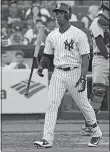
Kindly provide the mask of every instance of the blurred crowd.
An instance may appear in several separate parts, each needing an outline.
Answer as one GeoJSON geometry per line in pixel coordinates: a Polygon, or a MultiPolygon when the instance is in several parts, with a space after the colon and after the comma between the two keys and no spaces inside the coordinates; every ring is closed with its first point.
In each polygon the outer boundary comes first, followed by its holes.
{"type": "MultiPolygon", "coordinates": [[[[56,1],[49,1],[48,3],[48,7],[46,8],[43,3],[43,1],[37,1],[33,2],[29,8],[25,9],[23,8],[19,9],[18,4],[19,3],[15,0],[11,1],[9,1],[7,5],[9,6],[7,10],[8,11],[3,11],[1,16],[2,20],[2,45],[5,46],[20,44],[21,45],[28,45],[30,44],[35,45],[35,41],[36,41],[39,28],[41,24],[44,24],[46,26],[46,30],[45,35],[43,42],[45,43],[45,39],[49,32],[53,30],[53,29],[57,27],[57,24],[55,19],[55,15],[52,11],[53,7],[54,9],[56,5],[56,1]]],[[[98,10],[98,6],[93,5],[95,6],[89,6],[88,14],[81,19],[81,22],[84,23],[84,27],[87,28],[89,28],[89,26],[97,14],[98,10]]],[[[72,22],[76,22],[78,21],[78,17],[74,14],[74,8],[73,9],[72,17],[70,21],[72,22]]],[[[74,6],[75,4],[75,3],[71,1],[69,1],[73,4],[69,4],[74,6]]]]}
{"type": "MultiPolygon", "coordinates": [[[[39,3],[41,2],[33,2],[32,6],[29,7],[31,8],[23,9],[24,8],[19,9],[17,1],[13,0],[14,1],[9,1],[8,6],[9,6],[7,10],[8,11],[2,11],[2,32],[1,30],[2,38],[2,44],[3,46],[16,45],[24,45],[35,44],[35,42],[37,38],[38,31],[41,24],[44,24],[46,27],[46,31],[45,35],[49,34],[47,33],[49,32],[55,28],[56,24],[54,16],[52,16],[48,10],[39,3]]],[[[44,38],[44,43],[45,41],[45,36],[44,38]]],[[[53,6],[53,2],[51,5],[53,6]]],[[[55,8],[55,3],[54,6],[55,8]]]]}
{"type": "Polygon", "coordinates": [[[23,52],[19,50],[20,51],[16,51],[15,55],[15,59],[14,62],[10,63],[8,55],[6,51],[3,51],[2,54],[2,68],[5,69],[9,70],[12,69],[29,69],[29,67],[24,61],[24,56],[25,56],[23,52]]]}
{"type": "MultiPolygon", "coordinates": [[[[34,1],[27,1],[28,5],[29,6],[25,8],[23,7],[20,8],[19,6],[22,6],[22,1],[12,0],[8,1],[5,2],[7,2],[6,5],[8,5],[8,8],[4,9],[2,9],[1,20],[2,18],[1,27],[1,32],[2,46],[7,47],[5,46],[16,45],[35,45],[36,43],[39,28],[43,23],[46,27],[45,34],[42,44],[43,45],[45,45],[45,40],[47,36],[51,31],[57,27],[58,27],[58,25],[55,19],[55,14],[51,11],[55,8],[56,4],[56,1],[53,1],[49,0],[48,2],[44,1],[36,0],[38,1],[32,0],[34,1]]],[[[79,20],[79,18],[75,13],[74,15],[75,1],[68,1],[72,7],[73,12],[72,13],[71,23],[76,26],[81,26],[81,28],[86,29],[88,29],[90,25],[93,20],[97,15],[99,11],[99,6],[97,5],[93,5],[89,7],[88,12],[85,16],[82,16],[79,20]]],[[[22,51],[18,51],[16,55],[15,56],[17,62],[18,62],[20,57],[22,58],[22,62],[24,57],[24,56],[22,51]]],[[[6,56],[6,51],[3,51],[2,55],[5,56],[6,56]]],[[[6,64],[5,66],[3,62],[3,67],[6,67],[6,64]]],[[[10,68],[15,67],[11,65],[10,68]]],[[[28,68],[28,66],[25,66],[25,68],[28,68]]],[[[5,3],[4,1],[1,2],[5,3]]]]}

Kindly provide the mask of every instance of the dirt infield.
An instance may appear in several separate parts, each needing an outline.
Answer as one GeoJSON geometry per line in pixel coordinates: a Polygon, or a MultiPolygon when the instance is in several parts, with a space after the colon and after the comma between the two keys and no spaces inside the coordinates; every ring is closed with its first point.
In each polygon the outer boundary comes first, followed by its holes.
{"type": "Polygon", "coordinates": [[[55,138],[53,147],[49,149],[36,149],[33,144],[34,140],[37,140],[42,138],[43,126],[43,124],[36,120],[36,121],[27,120],[23,121],[24,120],[20,121],[2,121],[2,151],[5,152],[49,152],[93,152],[108,152],[109,150],[109,124],[100,124],[100,126],[103,132],[103,137],[100,142],[100,145],[97,147],[91,148],[87,147],[90,137],[87,137],[81,136],[81,128],[80,130],[81,125],[80,123],[74,124],[68,123],[70,124],[64,123],[66,124],[59,124],[57,123],[55,131],[55,138]]]}

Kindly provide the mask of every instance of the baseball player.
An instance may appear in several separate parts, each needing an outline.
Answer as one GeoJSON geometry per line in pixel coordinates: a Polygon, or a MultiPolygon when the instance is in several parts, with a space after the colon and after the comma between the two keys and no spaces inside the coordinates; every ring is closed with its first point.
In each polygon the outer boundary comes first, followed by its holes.
{"type": "Polygon", "coordinates": [[[59,25],[59,28],[56,29],[50,33],[47,37],[44,52],[44,56],[40,59],[40,64],[37,71],[40,76],[42,76],[42,73],[43,69],[48,67],[50,58],[51,55],[54,54],[54,64],[55,66],[54,71],[51,78],[49,88],[48,95],[50,102],[49,106],[46,111],[44,129],[43,137],[41,141],[36,141],[35,140],[34,145],[38,147],[48,148],[52,147],[54,138],[54,130],[57,118],[57,115],[58,109],[61,103],[61,101],[66,91],[68,90],[83,114],[86,120],[91,128],[93,132],[93,134],[88,146],[97,146],[101,137],[102,137],[102,133],[99,127],[98,127],[94,111],[92,107],[88,101],[87,96],[86,78],[86,74],[88,70],[89,60],[89,56],[90,50],[87,37],[85,33],[79,29],[71,25],[69,21],[71,17],[71,7],[68,5],[64,3],[58,3],[55,9],[53,10],[56,14],[56,18],[59,25]]]}
{"type": "MultiPolygon", "coordinates": [[[[104,105],[101,105],[105,95],[107,87],[109,84],[109,57],[110,51],[109,53],[110,45],[110,38],[109,23],[110,19],[109,16],[110,10],[109,5],[109,1],[102,1],[101,5],[102,9],[102,13],[97,16],[92,23],[90,27],[91,33],[92,33],[93,41],[93,53],[92,70],[92,77],[93,83],[92,94],[91,105],[92,105],[96,115],[97,116],[98,112],[99,114],[100,108],[104,105]]],[[[87,122],[86,121],[84,125],[82,125],[82,134],[85,135],[91,135],[92,132],[87,122]]]]}

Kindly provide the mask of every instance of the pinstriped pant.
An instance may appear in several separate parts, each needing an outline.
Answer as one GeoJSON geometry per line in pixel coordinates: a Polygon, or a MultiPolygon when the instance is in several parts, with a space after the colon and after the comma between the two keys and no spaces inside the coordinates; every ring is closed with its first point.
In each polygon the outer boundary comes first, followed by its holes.
{"type": "Polygon", "coordinates": [[[52,75],[50,82],[49,88],[48,95],[50,102],[50,104],[48,108],[47,109],[45,117],[44,132],[43,138],[47,140],[48,142],[53,143],[54,135],[54,130],[57,118],[57,115],[58,109],[61,103],[61,101],[67,89],[70,92],[75,102],[83,114],[85,118],[89,124],[93,124],[96,123],[96,119],[94,111],[92,107],[88,101],[87,94],[87,86],[84,92],[79,93],[78,91],[78,87],[75,88],[76,83],[80,77],[81,73],[81,68],[77,68],[70,71],[63,71],[59,69],[55,69],[52,75]]]}

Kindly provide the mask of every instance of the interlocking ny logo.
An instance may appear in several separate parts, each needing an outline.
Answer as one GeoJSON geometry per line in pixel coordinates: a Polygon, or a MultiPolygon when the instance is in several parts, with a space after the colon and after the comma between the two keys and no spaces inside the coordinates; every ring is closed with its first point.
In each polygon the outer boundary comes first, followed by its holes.
{"type": "Polygon", "coordinates": [[[74,42],[71,38],[70,44],[67,40],[63,43],[65,44],[65,49],[68,49],[69,51],[74,48],[73,47],[74,42]]]}
{"type": "MultiPolygon", "coordinates": [[[[24,96],[27,98],[30,98],[32,96],[36,93],[40,91],[46,87],[47,86],[45,86],[40,83],[36,83],[33,81],[32,80],[30,86],[28,96],[24,96]]],[[[24,80],[26,81],[21,81],[21,82],[16,84],[10,87],[13,89],[17,91],[22,95],[24,95],[26,91],[28,80],[24,80]]]]}

